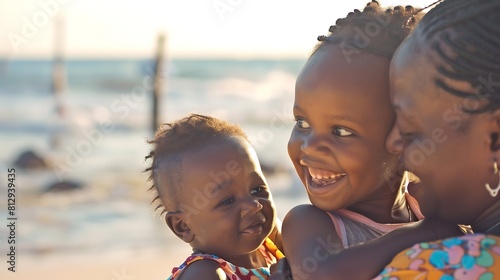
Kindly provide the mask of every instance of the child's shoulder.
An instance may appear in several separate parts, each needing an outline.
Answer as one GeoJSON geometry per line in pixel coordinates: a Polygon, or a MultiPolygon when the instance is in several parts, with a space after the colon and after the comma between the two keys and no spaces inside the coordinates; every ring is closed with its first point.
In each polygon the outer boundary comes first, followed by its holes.
{"type": "Polygon", "coordinates": [[[172,277],[168,279],[183,280],[197,279],[220,280],[226,280],[227,278],[225,273],[217,260],[218,258],[214,256],[205,255],[203,256],[190,256],[180,267],[174,268],[172,277]]]}
{"type": "MultiPolygon", "coordinates": [[[[296,206],[289,211],[286,215],[283,222],[283,227],[287,227],[297,225],[304,229],[308,228],[315,229],[323,229],[327,230],[331,233],[333,224],[328,214],[324,211],[312,205],[306,204],[296,206]]],[[[284,228],[282,232],[285,232],[284,228]]]]}
{"type": "Polygon", "coordinates": [[[316,244],[318,236],[328,237],[328,243],[343,244],[336,232],[334,224],[328,214],[322,210],[312,205],[304,205],[299,205],[291,209],[286,215],[283,221],[283,226],[282,233],[284,237],[286,234],[286,242],[296,244],[307,242],[304,240],[309,240],[316,244]]]}

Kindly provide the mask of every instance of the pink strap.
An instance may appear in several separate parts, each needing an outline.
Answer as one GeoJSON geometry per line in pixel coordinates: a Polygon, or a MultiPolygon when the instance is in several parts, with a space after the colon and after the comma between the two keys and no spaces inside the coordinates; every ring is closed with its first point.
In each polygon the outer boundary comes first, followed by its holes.
{"type": "Polygon", "coordinates": [[[358,213],[345,209],[340,209],[335,211],[355,221],[362,223],[380,231],[385,232],[389,232],[402,226],[408,223],[404,223],[384,224],[378,223],[358,213]]]}
{"type": "Polygon", "coordinates": [[[338,218],[333,214],[329,212],[326,212],[330,217],[334,224],[335,229],[337,234],[340,238],[342,242],[342,244],[344,248],[345,249],[349,247],[348,244],[345,225],[342,220],[338,218]]]}

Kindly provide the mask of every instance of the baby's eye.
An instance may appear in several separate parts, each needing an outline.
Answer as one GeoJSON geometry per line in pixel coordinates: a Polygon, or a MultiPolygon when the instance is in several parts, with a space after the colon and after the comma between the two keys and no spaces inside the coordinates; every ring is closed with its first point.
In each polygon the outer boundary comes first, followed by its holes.
{"type": "Polygon", "coordinates": [[[230,198],[225,199],[218,204],[218,206],[227,206],[231,204],[235,201],[235,198],[234,197],[230,197],[230,198]]]}
{"type": "Polygon", "coordinates": [[[306,129],[310,128],[310,126],[304,119],[300,118],[296,118],[296,126],[301,129],[306,129]]]}
{"type": "Polygon", "coordinates": [[[333,127],[332,134],[334,134],[335,136],[344,137],[345,137],[353,135],[354,134],[350,131],[342,127],[335,127],[334,129],[333,127]]]}

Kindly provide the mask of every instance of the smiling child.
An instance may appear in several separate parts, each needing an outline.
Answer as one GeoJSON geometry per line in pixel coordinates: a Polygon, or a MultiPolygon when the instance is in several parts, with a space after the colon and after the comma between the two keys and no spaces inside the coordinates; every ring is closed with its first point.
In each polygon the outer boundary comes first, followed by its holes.
{"type": "Polygon", "coordinates": [[[293,113],[296,121],[288,145],[288,152],[297,172],[305,187],[312,205],[300,205],[294,208],[286,215],[283,225],[283,240],[286,254],[295,279],[331,279],[332,269],[336,254],[352,246],[380,237],[397,228],[422,218],[418,207],[405,191],[399,155],[388,152],[385,147],[385,141],[395,121],[395,115],[389,99],[389,67],[392,56],[398,46],[415,26],[420,11],[410,6],[387,9],[382,8],[377,1],[372,1],[361,11],[355,10],[331,26],[329,35],[318,37],[319,43],[297,77],[293,113]]]}
{"type": "Polygon", "coordinates": [[[160,208],[164,208],[166,222],[173,233],[193,248],[193,254],[180,266],[173,269],[170,279],[268,279],[270,273],[269,269],[282,255],[269,237],[279,239],[276,223],[276,213],[271,194],[264,177],[255,151],[250,145],[244,132],[237,126],[211,117],[199,115],[191,115],[178,121],[160,128],[151,142],[154,146],[153,151],[146,157],[152,159],[152,165],[147,170],[153,183],[152,189],[157,191],[160,208]]]}

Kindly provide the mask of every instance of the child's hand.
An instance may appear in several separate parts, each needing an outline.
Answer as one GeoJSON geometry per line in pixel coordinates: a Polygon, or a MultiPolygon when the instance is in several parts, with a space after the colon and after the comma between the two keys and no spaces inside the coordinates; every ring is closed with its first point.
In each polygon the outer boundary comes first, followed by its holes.
{"type": "Polygon", "coordinates": [[[292,274],[287,260],[285,259],[287,258],[283,258],[277,261],[277,263],[272,265],[270,268],[271,275],[268,280],[293,280],[292,274]]]}

